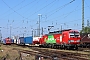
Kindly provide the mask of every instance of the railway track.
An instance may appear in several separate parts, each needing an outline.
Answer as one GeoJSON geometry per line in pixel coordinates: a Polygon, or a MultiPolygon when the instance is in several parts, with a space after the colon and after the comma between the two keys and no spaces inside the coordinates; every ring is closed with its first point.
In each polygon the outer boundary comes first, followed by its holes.
{"type": "MultiPolygon", "coordinates": [[[[81,50],[74,51],[74,53],[70,51],[73,51],[71,50],[70,49],[68,53],[67,51],[69,50],[64,50],[54,49],[46,48],[32,47],[28,47],[29,49],[33,49],[31,50],[22,50],[21,48],[20,52],[32,55],[36,55],[34,56],[38,55],[41,56],[45,58],[47,58],[47,60],[49,59],[50,60],[56,59],[61,60],[88,60],[90,56],[89,57],[90,54],[84,54],[82,53],[83,51],[81,53],[77,52],[81,50]]],[[[19,46],[22,47],[26,48],[28,46],[19,46]]],[[[83,50],[85,49],[80,49],[83,50]]],[[[17,50],[18,50],[18,49],[17,48],[17,50]]]]}
{"type": "MultiPolygon", "coordinates": [[[[20,46],[18,47],[28,48],[26,47],[30,48],[34,48],[32,47],[37,48],[44,48],[42,47],[41,47],[33,45],[28,45],[30,46],[24,45],[25,46],[21,45],[11,44],[11,46],[15,47],[20,46]]],[[[83,48],[79,47],[78,50],[74,50],[72,49],[70,50],[77,51],[90,51],[90,48],[83,48]]],[[[56,49],[59,50],[65,50],[63,49],[56,49]]],[[[49,49],[48,47],[47,49],[49,49]]],[[[51,49],[51,48],[50,47],[50,49],[51,49]]],[[[53,47],[53,49],[54,49],[54,48],[53,47]]],[[[68,48],[68,50],[69,50],[69,49],[68,48]]]]}
{"type": "Polygon", "coordinates": [[[73,53],[71,52],[60,51],[56,49],[53,49],[41,48],[36,47],[38,48],[33,47],[35,48],[31,47],[33,48],[29,48],[33,50],[32,51],[28,50],[22,50],[21,52],[28,54],[34,55],[38,55],[43,57],[46,58],[50,59],[51,60],[56,59],[61,60],[59,59],[64,60],[88,60],[89,58],[88,59],[89,55],[89,54],[73,53]]]}
{"type": "Polygon", "coordinates": [[[49,57],[51,54],[52,56],[55,55],[60,58],[63,58],[61,57],[68,59],[74,59],[79,60],[77,59],[81,60],[84,59],[85,60],[89,60],[87,59],[86,59],[90,54],[83,54],[79,53],[76,51],[75,53],[71,52],[67,52],[55,49],[49,49],[51,50],[45,49],[32,49],[35,50],[39,51],[48,55],[49,53],[49,57]]]}
{"type": "Polygon", "coordinates": [[[63,52],[50,51],[44,50],[33,51],[23,50],[24,51],[20,51],[20,52],[33,55],[37,55],[41,56],[45,58],[51,59],[51,60],[56,58],[60,60],[60,59],[65,60],[89,60],[85,58],[88,56],[84,54],[83,55],[81,54],[76,54],[63,52]]]}

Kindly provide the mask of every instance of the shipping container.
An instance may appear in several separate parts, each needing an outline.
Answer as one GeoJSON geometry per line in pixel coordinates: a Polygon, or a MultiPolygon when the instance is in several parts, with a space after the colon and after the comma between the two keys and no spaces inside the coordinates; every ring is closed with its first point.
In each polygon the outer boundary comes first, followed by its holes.
{"type": "Polygon", "coordinates": [[[20,41],[20,45],[24,45],[25,44],[24,37],[19,37],[19,41],[18,42],[20,41]]]}
{"type": "Polygon", "coordinates": [[[18,35],[16,38],[16,44],[20,44],[20,40],[18,35]]]}
{"type": "Polygon", "coordinates": [[[40,40],[41,37],[33,37],[33,44],[40,44],[39,40],[40,40]]]}
{"type": "Polygon", "coordinates": [[[14,43],[16,43],[16,40],[18,39],[14,39],[14,43]]]}
{"type": "Polygon", "coordinates": [[[11,39],[11,43],[13,44],[14,43],[14,39],[11,39]]]}
{"type": "Polygon", "coordinates": [[[12,36],[13,42],[15,45],[16,43],[17,36],[16,38],[16,36],[12,36]]]}
{"type": "Polygon", "coordinates": [[[20,44],[20,39],[17,39],[16,42],[16,44],[20,44]]]}
{"type": "Polygon", "coordinates": [[[29,37],[25,37],[24,39],[25,45],[28,45],[33,43],[33,37],[31,36],[29,37]]]}

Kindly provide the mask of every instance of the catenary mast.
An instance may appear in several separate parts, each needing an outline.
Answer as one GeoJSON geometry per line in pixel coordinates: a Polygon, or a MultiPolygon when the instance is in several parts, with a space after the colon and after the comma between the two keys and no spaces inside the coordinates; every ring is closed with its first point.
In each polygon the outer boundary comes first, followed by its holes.
{"type": "Polygon", "coordinates": [[[82,0],[82,31],[84,28],[84,0],[82,0]]]}

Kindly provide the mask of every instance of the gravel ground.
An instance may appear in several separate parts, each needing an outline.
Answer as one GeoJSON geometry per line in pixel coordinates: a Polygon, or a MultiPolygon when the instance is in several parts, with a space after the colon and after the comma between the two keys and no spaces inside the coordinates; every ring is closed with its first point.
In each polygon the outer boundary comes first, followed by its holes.
{"type": "MultiPolygon", "coordinates": [[[[13,46],[11,47],[10,45],[2,45],[0,46],[0,60],[4,60],[5,58],[6,60],[20,60],[20,52],[17,50],[15,48],[23,49],[22,47],[14,47],[13,46]]],[[[21,53],[22,60],[35,60],[35,56],[24,54],[21,53]]],[[[25,48],[24,49],[25,49],[25,48]]]]}

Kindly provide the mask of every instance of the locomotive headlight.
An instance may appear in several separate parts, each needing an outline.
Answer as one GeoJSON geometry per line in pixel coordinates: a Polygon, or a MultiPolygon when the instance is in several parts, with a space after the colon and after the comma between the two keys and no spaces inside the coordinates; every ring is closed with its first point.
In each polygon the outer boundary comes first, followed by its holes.
{"type": "Polygon", "coordinates": [[[74,40],[69,40],[72,42],[74,42],[74,40]]]}
{"type": "Polygon", "coordinates": [[[80,40],[75,41],[78,42],[80,42],[80,40]]]}
{"type": "Polygon", "coordinates": [[[70,40],[67,42],[71,43],[69,42],[74,42],[74,40],[70,40]]]}

